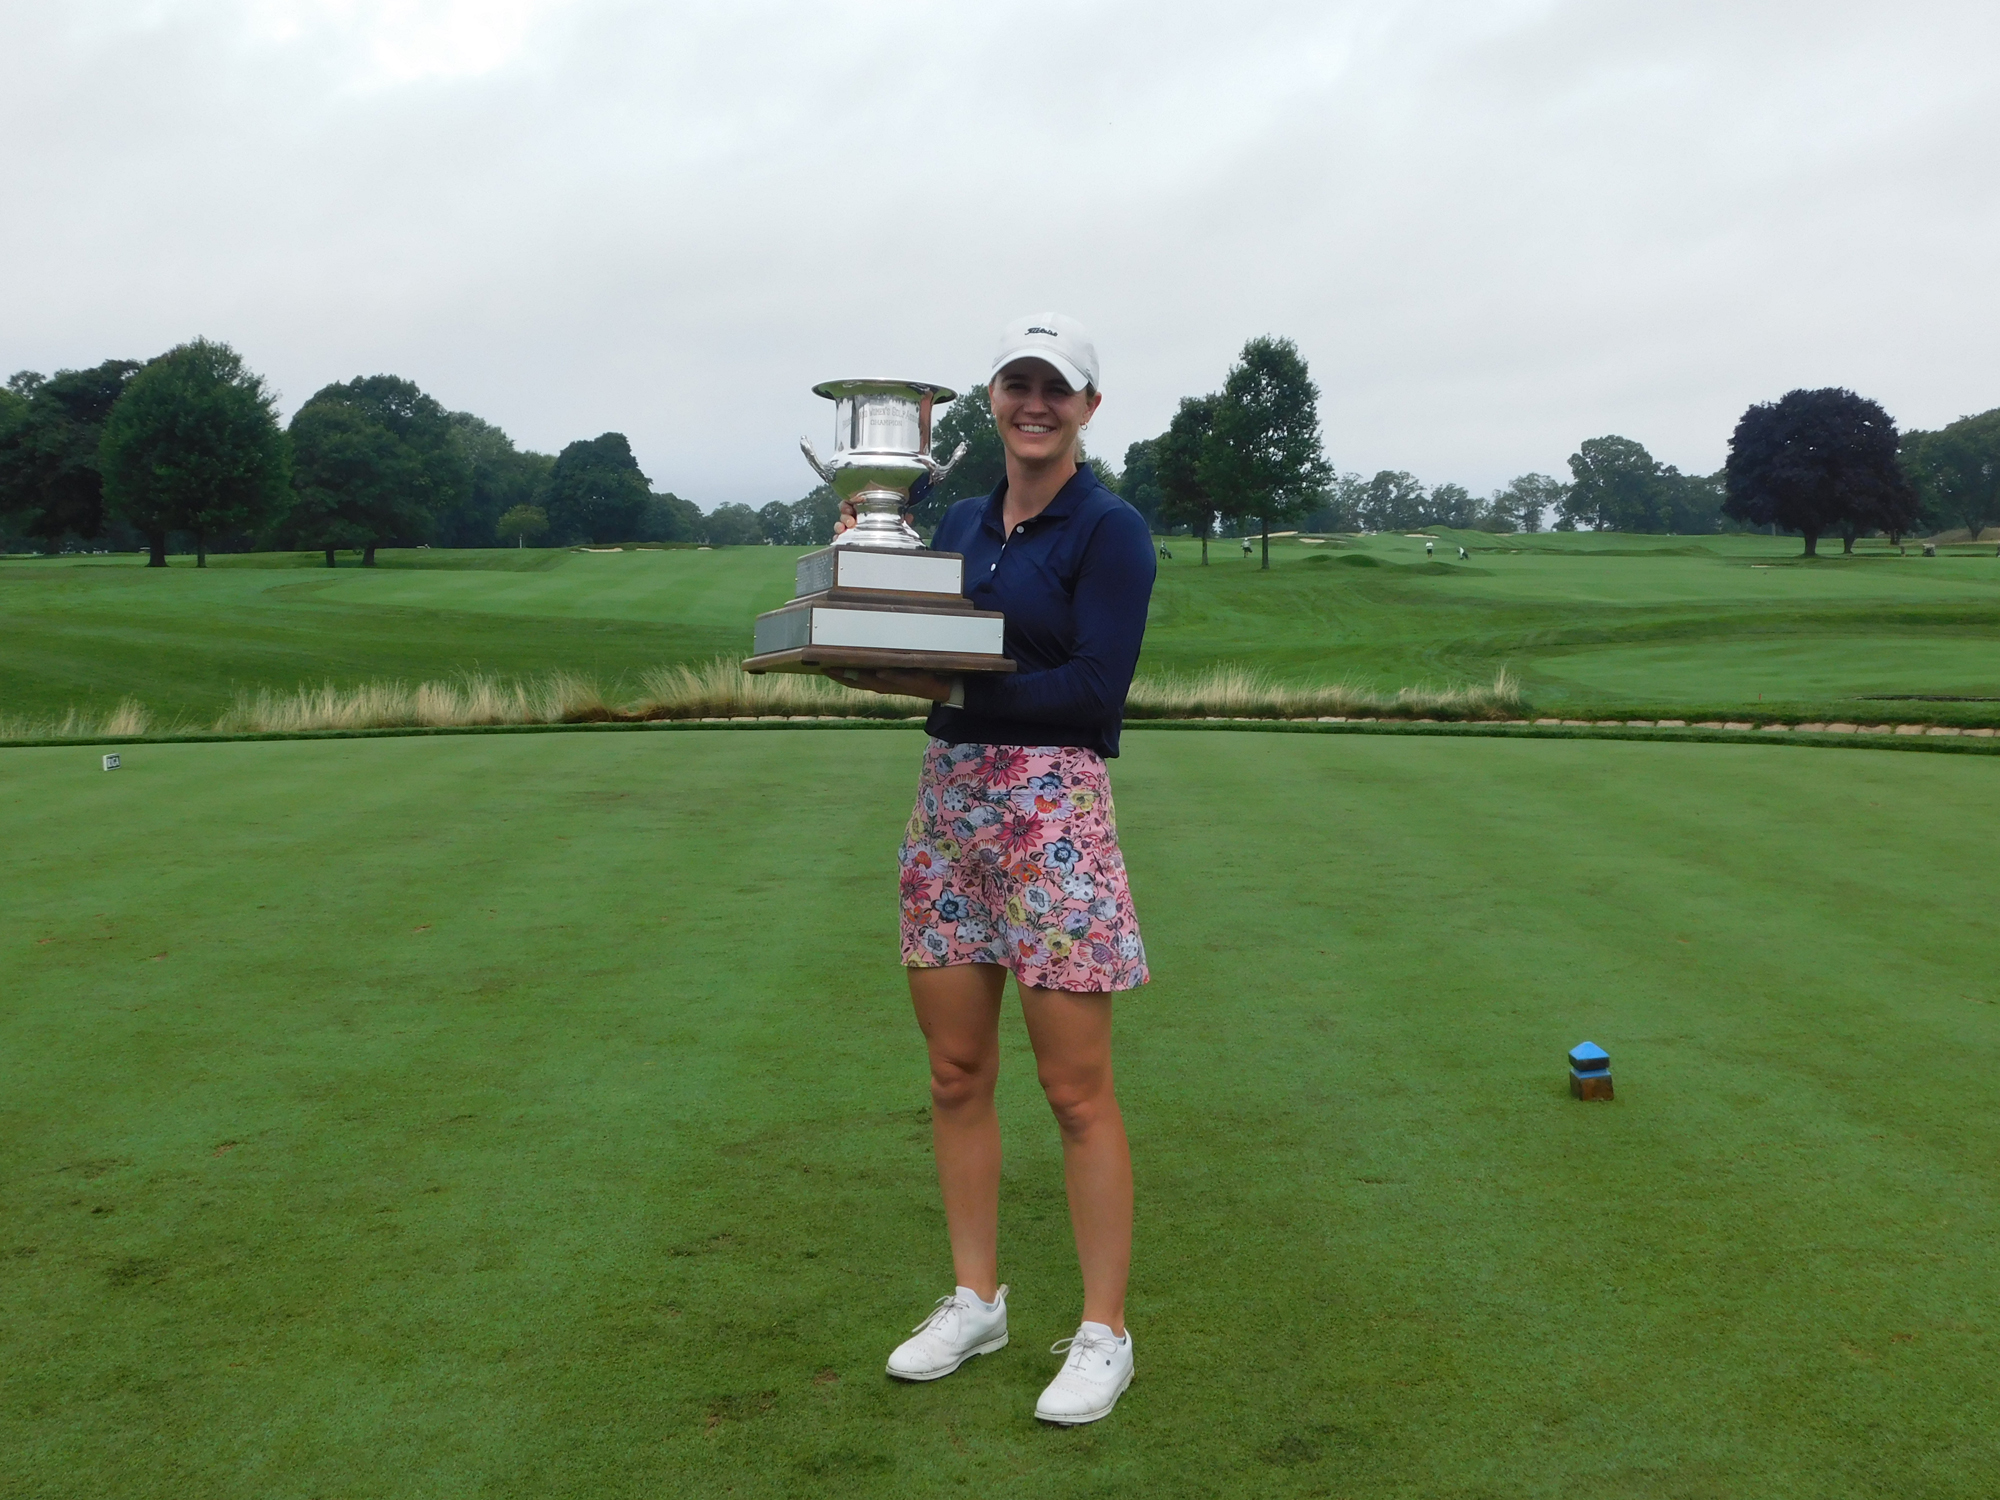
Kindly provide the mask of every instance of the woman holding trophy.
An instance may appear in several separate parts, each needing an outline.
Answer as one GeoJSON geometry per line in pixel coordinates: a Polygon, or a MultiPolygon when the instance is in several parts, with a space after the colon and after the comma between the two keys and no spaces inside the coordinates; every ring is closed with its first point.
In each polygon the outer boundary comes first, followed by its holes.
{"type": "Polygon", "coordinates": [[[1077,1333],[1053,1348],[1066,1359],[1035,1408],[1039,1419],[1070,1426],[1107,1416],[1133,1376],[1133,1342],[1123,1320],[1133,1221],[1130,1154],[1111,1076],[1112,996],[1149,978],[1116,834],[1105,761],[1117,755],[1124,700],[1137,662],[1156,565],[1148,523],[1080,461],[1080,435],[1101,401],[1095,348],[1080,325],[1061,315],[1034,315],[1007,327],[992,366],[988,398],[1005,452],[1006,476],[989,495],[957,501],[939,524],[931,546],[964,555],[964,592],[978,608],[1004,613],[1006,649],[1019,671],[950,677],[918,671],[834,671],[850,685],[934,701],[916,803],[901,850],[902,959],[930,1062],[934,1144],[957,1284],[889,1357],[887,1373],[902,1380],[931,1381],[1007,1344],[1006,1286],[998,1282],[997,1237],[1001,1144],[995,1102],[1003,982],[1013,972],[1041,1081],[1061,1134],[1066,1185],[1085,1300],[1077,1333]]]}

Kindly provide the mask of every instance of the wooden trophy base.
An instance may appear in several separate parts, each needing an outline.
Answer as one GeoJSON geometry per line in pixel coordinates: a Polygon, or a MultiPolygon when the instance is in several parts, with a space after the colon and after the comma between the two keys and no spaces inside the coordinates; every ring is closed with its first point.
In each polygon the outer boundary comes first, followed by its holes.
{"type": "Polygon", "coordinates": [[[961,592],[963,561],[959,553],[860,547],[825,548],[799,559],[796,576],[798,596],[782,608],[757,616],[753,654],[741,664],[746,672],[820,673],[829,668],[910,669],[947,673],[1015,671],[1017,665],[1003,654],[1004,616],[975,609],[961,592]]]}

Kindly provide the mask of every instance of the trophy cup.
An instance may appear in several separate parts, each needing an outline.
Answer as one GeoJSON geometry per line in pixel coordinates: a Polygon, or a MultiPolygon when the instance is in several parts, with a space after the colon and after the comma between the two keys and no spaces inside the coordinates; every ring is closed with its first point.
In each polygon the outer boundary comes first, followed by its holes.
{"type": "Polygon", "coordinates": [[[820,478],[854,506],[857,523],[827,546],[798,559],[793,600],[755,620],[753,654],[743,664],[744,671],[817,673],[827,668],[913,668],[940,672],[1013,671],[1016,664],[1003,655],[1003,615],[974,609],[963,593],[963,557],[927,549],[901,516],[911,506],[910,489],[921,480],[939,484],[965,453],[965,444],[941,464],[930,452],[932,410],[956,397],[950,389],[922,382],[857,378],[820,384],[813,391],[835,403],[836,429],[833,456],[824,462],[803,437],[800,448],[820,478]]]}

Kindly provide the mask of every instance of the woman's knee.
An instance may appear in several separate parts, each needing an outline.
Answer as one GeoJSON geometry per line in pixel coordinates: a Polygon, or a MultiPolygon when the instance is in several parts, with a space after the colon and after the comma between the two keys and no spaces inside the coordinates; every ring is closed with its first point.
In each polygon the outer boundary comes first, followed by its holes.
{"type": "Polygon", "coordinates": [[[1083,1076],[1043,1077],[1041,1081],[1048,1103],[1063,1134],[1072,1138],[1081,1138],[1116,1106],[1109,1074],[1092,1074],[1083,1076]]]}
{"type": "Polygon", "coordinates": [[[943,1110],[953,1110],[990,1099],[994,1091],[997,1072],[992,1060],[984,1057],[962,1057],[933,1053],[931,1060],[931,1094],[934,1107],[943,1110]]]}

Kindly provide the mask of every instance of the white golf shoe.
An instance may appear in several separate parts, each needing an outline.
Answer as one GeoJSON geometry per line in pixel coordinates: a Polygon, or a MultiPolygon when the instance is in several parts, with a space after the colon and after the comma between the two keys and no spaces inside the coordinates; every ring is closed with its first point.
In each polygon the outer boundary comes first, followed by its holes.
{"type": "Polygon", "coordinates": [[[1067,1354],[1064,1366],[1038,1399],[1035,1415],[1042,1421],[1062,1425],[1079,1425],[1095,1421],[1109,1414],[1133,1378],[1134,1362],[1131,1334],[1119,1339],[1106,1325],[1085,1321],[1073,1337],[1055,1342],[1050,1352],[1067,1354]]]}
{"type": "Polygon", "coordinates": [[[969,1358],[999,1350],[1008,1343],[1005,1301],[1009,1287],[1000,1285],[992,1304],[987,1304],[970,1289],[959,1285],[952,1294],[939,1299],[930,1315],[913,1330],[914,1336],[899,1345],[888,1358],[886,1369],[889,1376],[906,1381],[931,1381],[952,1373],[969,1358]]]}

